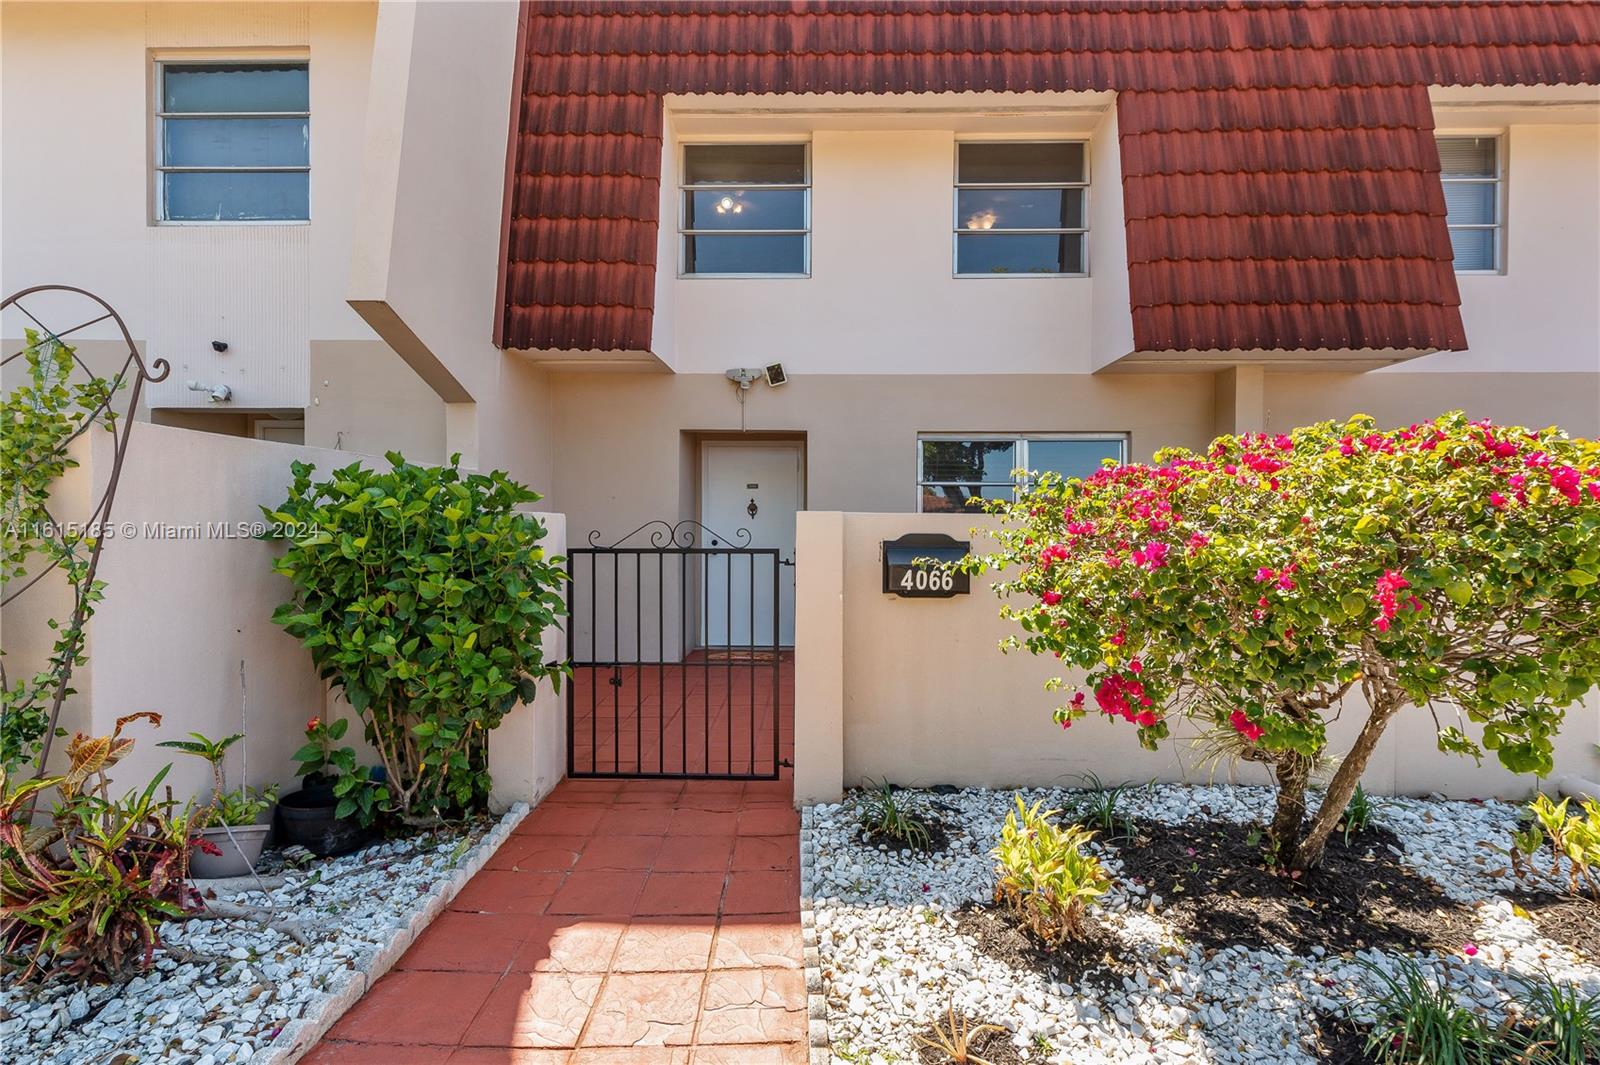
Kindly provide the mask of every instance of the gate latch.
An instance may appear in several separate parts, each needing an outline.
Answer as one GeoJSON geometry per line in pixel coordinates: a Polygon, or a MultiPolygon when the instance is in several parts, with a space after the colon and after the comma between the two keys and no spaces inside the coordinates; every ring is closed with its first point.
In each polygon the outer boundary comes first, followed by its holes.
{"type": "Polygon", "coordinates": [[[612,668],[612,675],[607,683],[616,688],[620,688],[624,685],[620,665],[614,665],[612,668]]]}

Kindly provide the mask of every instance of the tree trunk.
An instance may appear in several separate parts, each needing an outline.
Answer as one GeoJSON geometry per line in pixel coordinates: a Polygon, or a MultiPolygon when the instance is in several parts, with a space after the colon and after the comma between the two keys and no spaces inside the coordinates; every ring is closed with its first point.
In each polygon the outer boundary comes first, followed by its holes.
{"type": "Polygon", "coordinates": [[[1275,776],[1277,783],[1276,805],[1270,829],[1273,852],[1279,865],[1287,865],[1297,850],[1303,835],[1306,810],[1306,791],[1310,773],[1310,761],[1289,752],[1275,764],[1275,776]]]}
{"type": "Polygon", "coordinates": [[[1344,813],[1364,770],[1388,722],[1398,708],[1398,701],[1381,697],[1374,699],[1374,705],[1354,744],[1338,767],[1312,823],[1286,865],[1293,870],[1307,870],[1321,863],[1327,840],[1344,813]]]}

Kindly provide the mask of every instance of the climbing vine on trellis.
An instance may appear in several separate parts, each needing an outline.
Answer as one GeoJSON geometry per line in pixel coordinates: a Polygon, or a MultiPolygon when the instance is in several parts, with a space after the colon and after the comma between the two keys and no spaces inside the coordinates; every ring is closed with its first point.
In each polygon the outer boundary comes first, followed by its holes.
{"type": "MultiPolygon", "coordinates": [[[[104,301],[80,288],[43,286],[19,292],[0,302],[0,309],[13,308],[34,324],[25,330],[25,345],[0,365],[23,364],[17,383],[4,394],[0,439],[0,585],[0,605],[9,605],[50,578],[70,589],[65,615],[44,620],[53,634],[49,655],[14,678],[0,647],[0,761],[9,775],[31,764],[42,771],[59,727],[62,704],[73,692],[72,673],[86,662],[87,625],[105,589],[96,576],[104,541],[98,534],[107,524],[126,451],[130,423],[113,407],[113,400],[126,388],[129,412],[136,409],[144,382],[162,380],[170,370],[164,360],[154,361],[155,373],[148,371],[119,315],[104,301]],[[112,434],[114,450],[110,476],[89,514],[80,521],[65,522],[52,512],[52,495],[64,473],[78,465],[70,452],[74,440],[96,430],[112,434]],[[113,321],[128,351],[118,371],[109,378],[94,374],[64,338],[107,320],[113,321]],[[93,317],[64,329],[51,329],[20,301],[43,292],[81,297],[94,307],[93,317]]],[[[15,639],[19,627],[14,621],[5,631],[15,639]]]]}

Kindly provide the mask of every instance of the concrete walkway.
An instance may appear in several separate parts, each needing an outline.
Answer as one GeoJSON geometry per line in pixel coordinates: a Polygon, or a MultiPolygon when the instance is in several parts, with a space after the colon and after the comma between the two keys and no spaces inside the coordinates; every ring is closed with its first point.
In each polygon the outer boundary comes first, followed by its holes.
{"type": "Polygon", "coordinates": [[[491,861],[405,955],[303,1060],[311,1065],[574,1065],[629,1063],[774,1065],[806,1062],[806,1006],[798,915],[798,824],[790,782],[567,781],[536,807],[491,861]]]}

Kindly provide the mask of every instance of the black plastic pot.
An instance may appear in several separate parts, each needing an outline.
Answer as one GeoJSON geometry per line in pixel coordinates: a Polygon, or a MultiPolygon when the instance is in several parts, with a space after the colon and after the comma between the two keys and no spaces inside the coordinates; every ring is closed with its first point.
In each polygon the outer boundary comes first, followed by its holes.
{"type": "Polygon", "coordinates": [[[354,817],[335,817],[337,801],[331,785],[320,785],[293,792],[280,798],[278,804],[279,838],[283,845],[297,844],[321,857],[339,856],[355,850],[372,839],[374,834],[370,829],[363,828],[354,817]]]}

